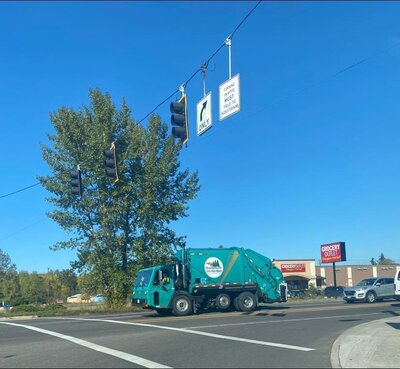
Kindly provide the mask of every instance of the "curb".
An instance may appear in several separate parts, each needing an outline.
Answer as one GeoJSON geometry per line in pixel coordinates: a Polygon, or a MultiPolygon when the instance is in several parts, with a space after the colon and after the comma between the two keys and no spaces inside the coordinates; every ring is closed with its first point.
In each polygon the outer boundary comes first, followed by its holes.
{"type": "Polygon", "coordinates": [[[331,351],[330,359],[332,368],[343,368],[343,367],[340,360],[340,349],[341,343],[343,343],[344,339],[350,332],[360,328],[362,326],[368,325],[377,321],[379,321],[377,319],[376,321],[372,321],[363,323],[349,328],[342,333],[334,342],[332,346],[331,351]]]}
{"type": "Polygon", "coordinates": [[[22,320],[35,319],[39,317],[35,315],[30,315],[28,316],[20,316],[4,317],[0,318],[0,321],[11,320],[22,320]]]}
{"type": "Polygon", "coordinates": [[[400,368],[400,351],[398,351],[400,340],[400,335],[396,332],[387,327],[387,325],[400,325],[400,316],[392,316],[371,321],[360,324],[347,329],[336,339],[332,345],[330,359],[332,368],[400,368]]]}

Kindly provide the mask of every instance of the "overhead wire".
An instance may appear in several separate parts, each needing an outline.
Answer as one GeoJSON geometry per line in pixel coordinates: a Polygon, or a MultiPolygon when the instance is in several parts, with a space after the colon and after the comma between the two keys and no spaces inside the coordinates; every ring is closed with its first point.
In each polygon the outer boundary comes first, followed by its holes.
{"type": "MultiPolygon", "coordinates": [[[[185,88],[192,79],[200,72],[208,67],[209,63],[220,51],[225,45],[225,40],[206,60],[182,85],[185,88]]],[[[177,93],[179,92],[179,89],[176,89],[167,97],[159,103],[148,113],[140,120],[136,124],[136,126],[140,124],[160,107],[164,104],[177,93]]],[[[232,39],[237,31],[243,24],[247,19],[260,4],[263,0],[259,0],[257,3],[246,15],[235,28],[228,38],[232,39]]],[[[36,186],[41,183],[36,183],[29,186],[13,192],[0,196],[0,199],[26,190],[36,186]]]]}
{"type": "Polygon", "coordinates": [[[26,190],[39,185],[41,183],[38,183],[40,182],[36,183],[32,185],[26,187],[19,190],[17,190],[13,192],[0,196],[0,199],[3,198],[7,197],[26,190]]]}
{"type": "MultiPolygon", "coordinates": [[[[199,68],[194,71],[192,75],[183,83],[181,84],[185,89],[188,84],[197,74],[203,70],[203,68],[207,68],[209,63],[220,51],[225,45],[225,40],[206,60],[199,68]]],[[[228,38],[232,39],[234,35],[237,31],[243,24],[246,20],[259,5],[263,0],[259,0],[256,5],[252,8],[235,28],[228,38]]],[[[145,119],[153,113],[179,91],[179,88],[157,105],[150,113],[146,114],[143,118],[139,120],[137,124],[141,124],[145,119]]]]}

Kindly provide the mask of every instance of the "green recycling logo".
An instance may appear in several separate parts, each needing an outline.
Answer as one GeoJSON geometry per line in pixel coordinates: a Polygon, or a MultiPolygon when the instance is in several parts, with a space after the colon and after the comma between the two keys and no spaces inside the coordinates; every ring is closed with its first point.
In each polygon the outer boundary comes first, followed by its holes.
{"type": "Polygon", "coordinates": [[[211,257],[206,260],[204,265],[205,273],[211,278],[217,278],[222,275],[223,271],[223,264],[221,260],[215,257],[211,257]]]}

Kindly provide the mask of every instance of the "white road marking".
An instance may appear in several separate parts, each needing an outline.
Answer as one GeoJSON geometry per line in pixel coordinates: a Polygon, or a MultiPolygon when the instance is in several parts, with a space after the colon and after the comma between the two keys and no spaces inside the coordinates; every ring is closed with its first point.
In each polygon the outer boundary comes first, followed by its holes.
{"type": "Polygon", "coordinates": [[[348,318],[352,318],[360,316],[377,315],[383,313],[377,312],[371,313],[346,315],[342,315],[323,317],[301,318],[270,321],[262,321],[242,323],[229,323],[214,325],[208,325],[188,327],[182,329],[195,329],[212,328],[217,327],[234,326],[249,325],[253,325],[279,323],[294,322],[303,321],[320,320],[325,319],[348,318]]]}
{"type": "Polygon", "coordinates": [[[0,324],[4,324],[24,328],[35,331],[69,341],[76,344],[105,354],[110,355],[129,362],[148,368],[172,368],[134,355],[133,355],[120,351],[112,349],[102,346],[74,337],[61,334],[51,331],[32,326],[21,324],[12,323],[4,322],[0,322],[0,324]]]}
{"type": "Polygon", "coordinates": [[[115,320],[97,319],[73,318],[52,318],[55,319],[76,320],[104,322],[118,324],[138,326],[152,328],[175,331],[183,333],[187,333],[204,336],[227,340],[257,344],[259,345],[276,347],[301,351],[312,351],[316,349],[304,347],[271,342],[265,341],[261,341],[236,337],[210,333],[183,328],[179,328],[157,325],[141,323],[125,322],[115,320]]]}

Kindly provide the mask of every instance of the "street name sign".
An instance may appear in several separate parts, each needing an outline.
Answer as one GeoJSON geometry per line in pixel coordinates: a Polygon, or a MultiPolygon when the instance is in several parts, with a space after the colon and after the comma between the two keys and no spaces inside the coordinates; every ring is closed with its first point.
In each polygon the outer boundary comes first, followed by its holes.
{"type": "Polygon", "coordinates": [[[211,92],[209,92],[206,96],[201,99],[197,104],[197,135],[199,136],[212,127],[211,101],[211,92]]]}
{"type": "Polygon", "coordinates": [[[219,86],[219,119],[222,120],[240,111],[240,76],[241,75],[237,74],[219,86]]]}

